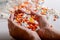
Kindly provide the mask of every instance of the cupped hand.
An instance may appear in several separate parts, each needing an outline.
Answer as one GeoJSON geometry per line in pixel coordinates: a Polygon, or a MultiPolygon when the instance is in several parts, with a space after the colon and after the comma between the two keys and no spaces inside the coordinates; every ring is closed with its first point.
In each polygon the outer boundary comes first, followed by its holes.
{"type": "Polygon", "coordinates": [[[20,26],[14,22],[10,19],[8,21],[8,26],[10,34],[14,39],[21,40],[41,40],[38,34],[37,33],[37,32],[30,30],[27,28],[20,26]]]}
{"type": "Polygon", "coordinates": [[[48,21],[44,15],[38,14],[33,11],[32,10],[32,14],[34,14],[38,16],[39,18],[38,22],[39,22],[40,29],[38,30],[37,31],[37,32],[41,39],[46,40],[60,40],[60,32],[53,28],[53,27],[48,21]]]}

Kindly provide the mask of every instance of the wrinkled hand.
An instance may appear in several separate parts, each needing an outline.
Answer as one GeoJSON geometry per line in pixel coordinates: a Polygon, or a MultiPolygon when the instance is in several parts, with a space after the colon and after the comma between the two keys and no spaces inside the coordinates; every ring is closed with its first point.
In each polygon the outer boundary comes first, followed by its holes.
{"type": "Polygon", "coordinates": [[[45,39],[50,40],[60,40],[60,32],[53,28],[54,27],[50,24],[49,23],[47,19],[46,19],[44,15],[37,14],[33,12],[33,14],[37,15],[39,18],[39,22],[38,20],[40,28],[37,32],[38,34],[41,38],[47,40],[45,39]]]}
{"type": "Polygon", "coordinates": [[[37,33],[34,31],[32,31],[24,27],[19,26],[11,20],[8,20],[8,26],[10,34],[12,37],[18,40],[41,40],[37,33]]]}

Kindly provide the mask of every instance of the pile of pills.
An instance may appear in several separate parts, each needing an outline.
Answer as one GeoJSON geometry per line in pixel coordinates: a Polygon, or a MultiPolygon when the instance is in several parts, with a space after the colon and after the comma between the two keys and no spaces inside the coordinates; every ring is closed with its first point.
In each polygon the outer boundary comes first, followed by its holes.
{"type": "Polygon", "coordinates": [[[17,1],[18,5],[14,6],[13,9],[15,10],[10,10],[12,9],[8,10],[13,14],[14,14],[14,16],[13,21],[14,21],[19,25],[30,29],[34,31],[38,29],[39,27],[38,19],[39,19],[35,14],[34,16],[32,12],[33,12],[37,14],[45,15],[48,20],[49,18],[50,17],[48,16],[53,15],[53,21],[55,21],[60,18],[59,16],[60,14],[59,12],[53,9],[50,9],[42,6],[42,5],[44,2],[44,0],[21,0],[20,3],[18,2],[17,1]]]}

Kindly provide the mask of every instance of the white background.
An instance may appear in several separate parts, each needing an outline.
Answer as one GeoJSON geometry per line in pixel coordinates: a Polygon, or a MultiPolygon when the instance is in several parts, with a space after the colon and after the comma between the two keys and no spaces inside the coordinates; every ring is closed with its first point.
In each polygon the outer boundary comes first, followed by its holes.
{"type": "MultiPolygon", "coordinates": [[[[57,10],[60,11],[60,0],[45,0],[45,1],[44,5],[49,8],[52,8],[57,10]]],[[[55,29],[60,31],[60,19],[58,19],[58,20],[54,22],[54,20],[53,22],[51,18],[49,22],[52,24],[53,24],[53,25],[55,29]]]]}
{"type": "MultiPolygon", "coordinates": [[[[2,39],[6,39],[7,37],[10,38],[9,35],[8,31],[7,20],[1,19],[0,20],[0,40],[2,39]]],[[[45,0],[44,6],[45,5],[46,7],[53,8],[59,10],[60,10],[60,0],[45,0]]],[[[59,20],[55,23],[53,22],[55,26],[56,29],[57,27],[57,30],[60,30],[60,29],[59,25],[60,27],[59,23],[60,24],[59,20]]],[[[1,5],[0,3],[0,7],[3,7],[1,5]]],[[[1,3],[1,0],[0,1],[1,3]]]]}
{"type": "Polygon", "coordinates": [[[55,9],[60,10],[60,0],[45,0],[45,1],[44,5],[50,8],[54,8],[55,9]]]}

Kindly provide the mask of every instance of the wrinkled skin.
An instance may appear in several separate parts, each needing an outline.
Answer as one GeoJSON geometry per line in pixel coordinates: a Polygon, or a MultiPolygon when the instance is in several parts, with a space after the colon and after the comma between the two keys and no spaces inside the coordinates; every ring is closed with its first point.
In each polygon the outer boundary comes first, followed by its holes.
{"type": "Polygon", "coordinates": [[[11,35],[13,38],[15,38],[15,39],[20,39],[20,40],[41,40],[42,39],[42,40],[60,40],[60,34],[59,31],[56,31],[49,23],[45,17],[45,16],[37,14],[32,11],[32,16],[34,14],[34,15],[37,15],[37,17],[39,17],[38,23],[39,22],[40,29],[35,32],[35,31],[31,31],[28,29],[23,27],[20,27],[10,19],[10,20],[8,20],[8,27],[9,27],[9,31],[11,36],[11,35]],[[39,38],[39,37],[41,37],[39,38]],[[42,38],[40,39],[40,38],[42,38]],[[38,33],[38,34],[37,34],[38,33]]]}
{"type": "Polygon", "coordinates": [[[37,33],[38,32],[32,31],[24,27],[19,26],[11,20],[8,20],[8,26],[10,34],[14,39],[19,40],[41,40],[37,33]]]}
{"type": "Polygon", "coordinates": [[[33,14],[37,15],[39,18],[39,22],[38,20],[40,27],[41,28],[37,31],[38,35],[42,38],[40,39],[47,40],[60,40],[60,32],[53,28],[54,27],[50,24],[49,23],[47,19],[46,19],[44,15],[40,15],[33,12],[33,14]]]}

